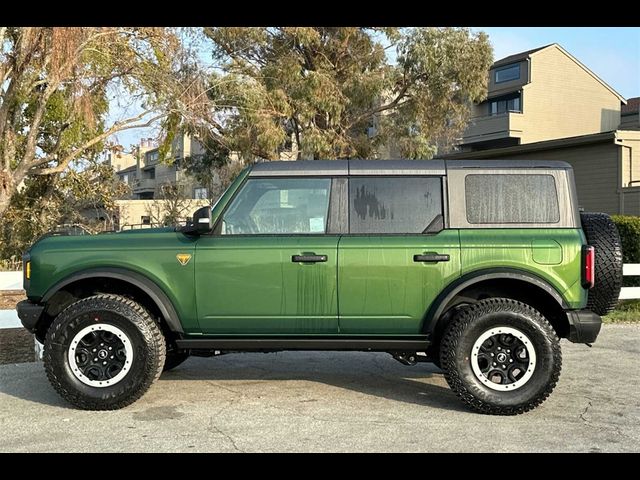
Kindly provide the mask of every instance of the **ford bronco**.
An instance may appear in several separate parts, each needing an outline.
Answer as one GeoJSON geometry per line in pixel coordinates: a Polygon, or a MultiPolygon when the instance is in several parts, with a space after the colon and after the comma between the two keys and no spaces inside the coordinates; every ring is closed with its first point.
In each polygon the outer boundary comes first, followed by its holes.
{"type": "Polygon", "coordinates": [[[17,306],[23,325],[44,343],[44,366],[51,384],[60,395],[79,408],[96,410],[115,409],[129,405],[143,395],[163,371],[176,367],[191,355],[204,356],[246,351],[321,350],[384,351],[408,366],[425,360],[439,366],[452,390],[475,411],[492,414],[521,414],[541,404],[554,389],[561,371],[560,339],[589,344],[597,339],[602,317],[615,306],[621,286],[622,257],[618,232],[608,215],[582,213],[578,206],[572,168],[567,163],[546,161],[319,160],[257,163],[243,170],[215,205],[197,210],[188,226],[79,236],[49,236],[36,242],[24,256],[24,285],[28,298],[17,306]]]}

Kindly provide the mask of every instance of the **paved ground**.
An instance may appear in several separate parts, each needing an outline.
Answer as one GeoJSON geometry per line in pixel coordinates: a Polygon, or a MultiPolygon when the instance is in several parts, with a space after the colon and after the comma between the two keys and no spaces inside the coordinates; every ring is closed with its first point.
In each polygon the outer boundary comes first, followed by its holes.
{"type": "Polygon", "coordinates": [[[0,451],[100,451],[411,451],[570,451],[593,452],[640,450],[640,326],[607,324],[593,349],[563,341],[564,367],[560,382],[552,396],[538,410],[516,417],[493,417],[469,413],[450,391],[438,369],[426,363],[407,368],[383,353],[320,353],[238,354],[209,359],[192,358],[175,371],[165,374],[138,403],[117,412],[86,412],[69,408],[50,387],[39,363],[0,366],[0,451]]]}

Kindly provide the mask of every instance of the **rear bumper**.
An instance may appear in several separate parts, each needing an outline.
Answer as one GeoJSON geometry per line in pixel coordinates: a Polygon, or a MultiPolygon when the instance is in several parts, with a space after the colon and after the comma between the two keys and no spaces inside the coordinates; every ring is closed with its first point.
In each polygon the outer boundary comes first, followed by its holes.
{"type": "Polygon", "coordinates": [[[34,303],[28,300],[23,300],[17,304],[16,311],[17,309],[17,314],[25,328],[30,332],[34,333],[38,322],[44,310],[45,306],[34,303]]]}
{"type": "Polygon", "coordinates": [[[589,310],[571,310],[566,312],[569,322],[570,327],[568,339],[572,342],[577,343],[593,343],[596,339],[601,328],[602,322],[601,317],[589,310]]]}

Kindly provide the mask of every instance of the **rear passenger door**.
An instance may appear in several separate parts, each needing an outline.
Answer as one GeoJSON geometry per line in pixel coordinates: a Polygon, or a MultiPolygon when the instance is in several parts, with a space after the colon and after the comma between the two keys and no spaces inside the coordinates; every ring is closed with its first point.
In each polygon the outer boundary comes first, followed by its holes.
{"type": "Polygon", "coordinates": [[[423,320],[429,307],[444,287],[460,274],[460,250],[458,230],[445,230],[445,214],[442,176],[401,176],[351,176],[348,181],[348,233],[341,237],[338,247],[338,286],[339,326],[341,334],[420,334],[423,320]]]}

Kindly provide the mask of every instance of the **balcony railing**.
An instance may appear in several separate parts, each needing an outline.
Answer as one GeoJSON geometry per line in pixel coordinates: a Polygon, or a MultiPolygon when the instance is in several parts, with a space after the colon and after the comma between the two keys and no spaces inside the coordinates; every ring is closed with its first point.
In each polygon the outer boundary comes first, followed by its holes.
{"type": "Polygon", "coordinates": [[[499,114],[471,118],[463,136],[463,142],[465,144],[497,139],[514,137],[515,138],[521,138],[524,126],[524,115],[520,112],[510,111],[499,114]]]}
{"type": "Polygon", "coordinates": [[[133,191],[150,190],[155,190],[156,184],[156,180],[154,179],[137,179],[133,185],[133,191]]]}

